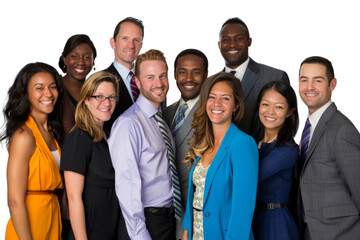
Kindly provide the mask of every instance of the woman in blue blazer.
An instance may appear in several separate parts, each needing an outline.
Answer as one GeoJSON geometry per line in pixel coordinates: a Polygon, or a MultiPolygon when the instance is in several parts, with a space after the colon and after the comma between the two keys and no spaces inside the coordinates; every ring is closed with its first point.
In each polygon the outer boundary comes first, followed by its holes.
{"type": "Polygon", "coordinates": [[[241,84],[239,80],[231,74],[222,72],[214,75],[205,81],[200,94],[200,105],[195,113],[192,125],[194,133],[190,141],[192,145],[184,160],[191,162],[188,197],[186,210],[183,222],[184,233],[181,239],[253,239],[251,224],[255,206],[258,174],[258,153],[256,144],[253,138],[238,129],[237,125],[244,114],[244,104],[241,84]]]}

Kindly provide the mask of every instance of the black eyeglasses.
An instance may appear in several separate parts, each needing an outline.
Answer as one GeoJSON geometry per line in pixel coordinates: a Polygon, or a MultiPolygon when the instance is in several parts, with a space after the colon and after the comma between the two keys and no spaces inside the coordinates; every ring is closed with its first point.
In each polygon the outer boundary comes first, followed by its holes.
{"type": "Polygon", "coordinates": [[[108,99],[111,102],[115,102],[119,99],[118,98],[117,96],[110,96],[106,97],[102,95],[92,95],[94,96],[89,96],[96,99],[97,101],[102,102],[103,102],[108,99]]]}

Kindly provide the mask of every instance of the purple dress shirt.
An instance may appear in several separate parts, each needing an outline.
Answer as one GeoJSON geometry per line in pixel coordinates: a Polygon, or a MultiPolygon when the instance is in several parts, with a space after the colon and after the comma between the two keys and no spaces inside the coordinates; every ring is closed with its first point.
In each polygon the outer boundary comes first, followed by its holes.
{"type": "MultiPolygon", "coordinates": [[[[125,220],[128,232],[131,239],[151,239],[150,235],[146,227],[144,212],[144,207],[170,207],[173,203],[173,191],[170,166],[167,154],[167,148],[158,126],[153,116],[158,110],[145,98],[140,94],[136,102],[115,121],[112,127],[110,137],[108,141],[113,166],[115,170],[115,186],[116,192],[125,220]]],[[[170,137],[171,135],[170,129],[166,125],[170,137]]],[[[175,149],[174,140],[171,139],[174,150],[175,149]]]]}

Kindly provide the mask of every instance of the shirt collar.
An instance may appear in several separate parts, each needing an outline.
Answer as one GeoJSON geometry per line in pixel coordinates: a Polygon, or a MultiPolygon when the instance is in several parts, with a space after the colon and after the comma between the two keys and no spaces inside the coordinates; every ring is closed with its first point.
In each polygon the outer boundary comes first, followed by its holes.
{"type": "Polygon", "coordinates": [[[236,71],[235,76],[241,81],[244,75],[250,60],[249,56],[247,59],[247,60],[237,67],[238,68],[232,69],[226,66],[225,68],[225,72],[230,72],[235,70],[236,71]]]}
{"type": "Polygon", "coordinates": [[[159,111],[162,112],[161,111],[161,107],[160,110],[159,110],[148,100],[144,97],[142,96],[144,95],[139,94],[139,96],[137,100],[134,104],[137,104],[140,108],[142,112],[143,112],[150,118],[154,115],[159,111]]]}
{"type": "Polygon", "coordinates": [[[113,64],[116,69],[120,75],[123,80],[126,81],[124,80],[129,80],[130,82],[131,78],[128,78],[130,72],[131,70],[134,74],[134,67],[130,70],[116,61],[115,59],[113,63],[113,64]]]}
{"type": "Polygon", "coordinates": [[[312,133],[316,126],[320,119],[322,115],[331,104],[332,102],[331,100],[327,102],[327,103],[317,110],[310,115],[309,116],[308,115],[311,126],[311,131],[312,133]]]}

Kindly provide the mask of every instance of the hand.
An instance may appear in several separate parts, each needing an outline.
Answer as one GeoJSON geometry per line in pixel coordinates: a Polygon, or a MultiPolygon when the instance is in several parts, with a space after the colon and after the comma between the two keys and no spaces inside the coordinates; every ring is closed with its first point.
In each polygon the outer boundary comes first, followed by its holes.
{"type": "Polygon", "coordinates": [[[182,236],[181,240],[188,240],[189,238],[188,239],[189,235],[189,232],[186,230],[184,230],[182,236]]]}

